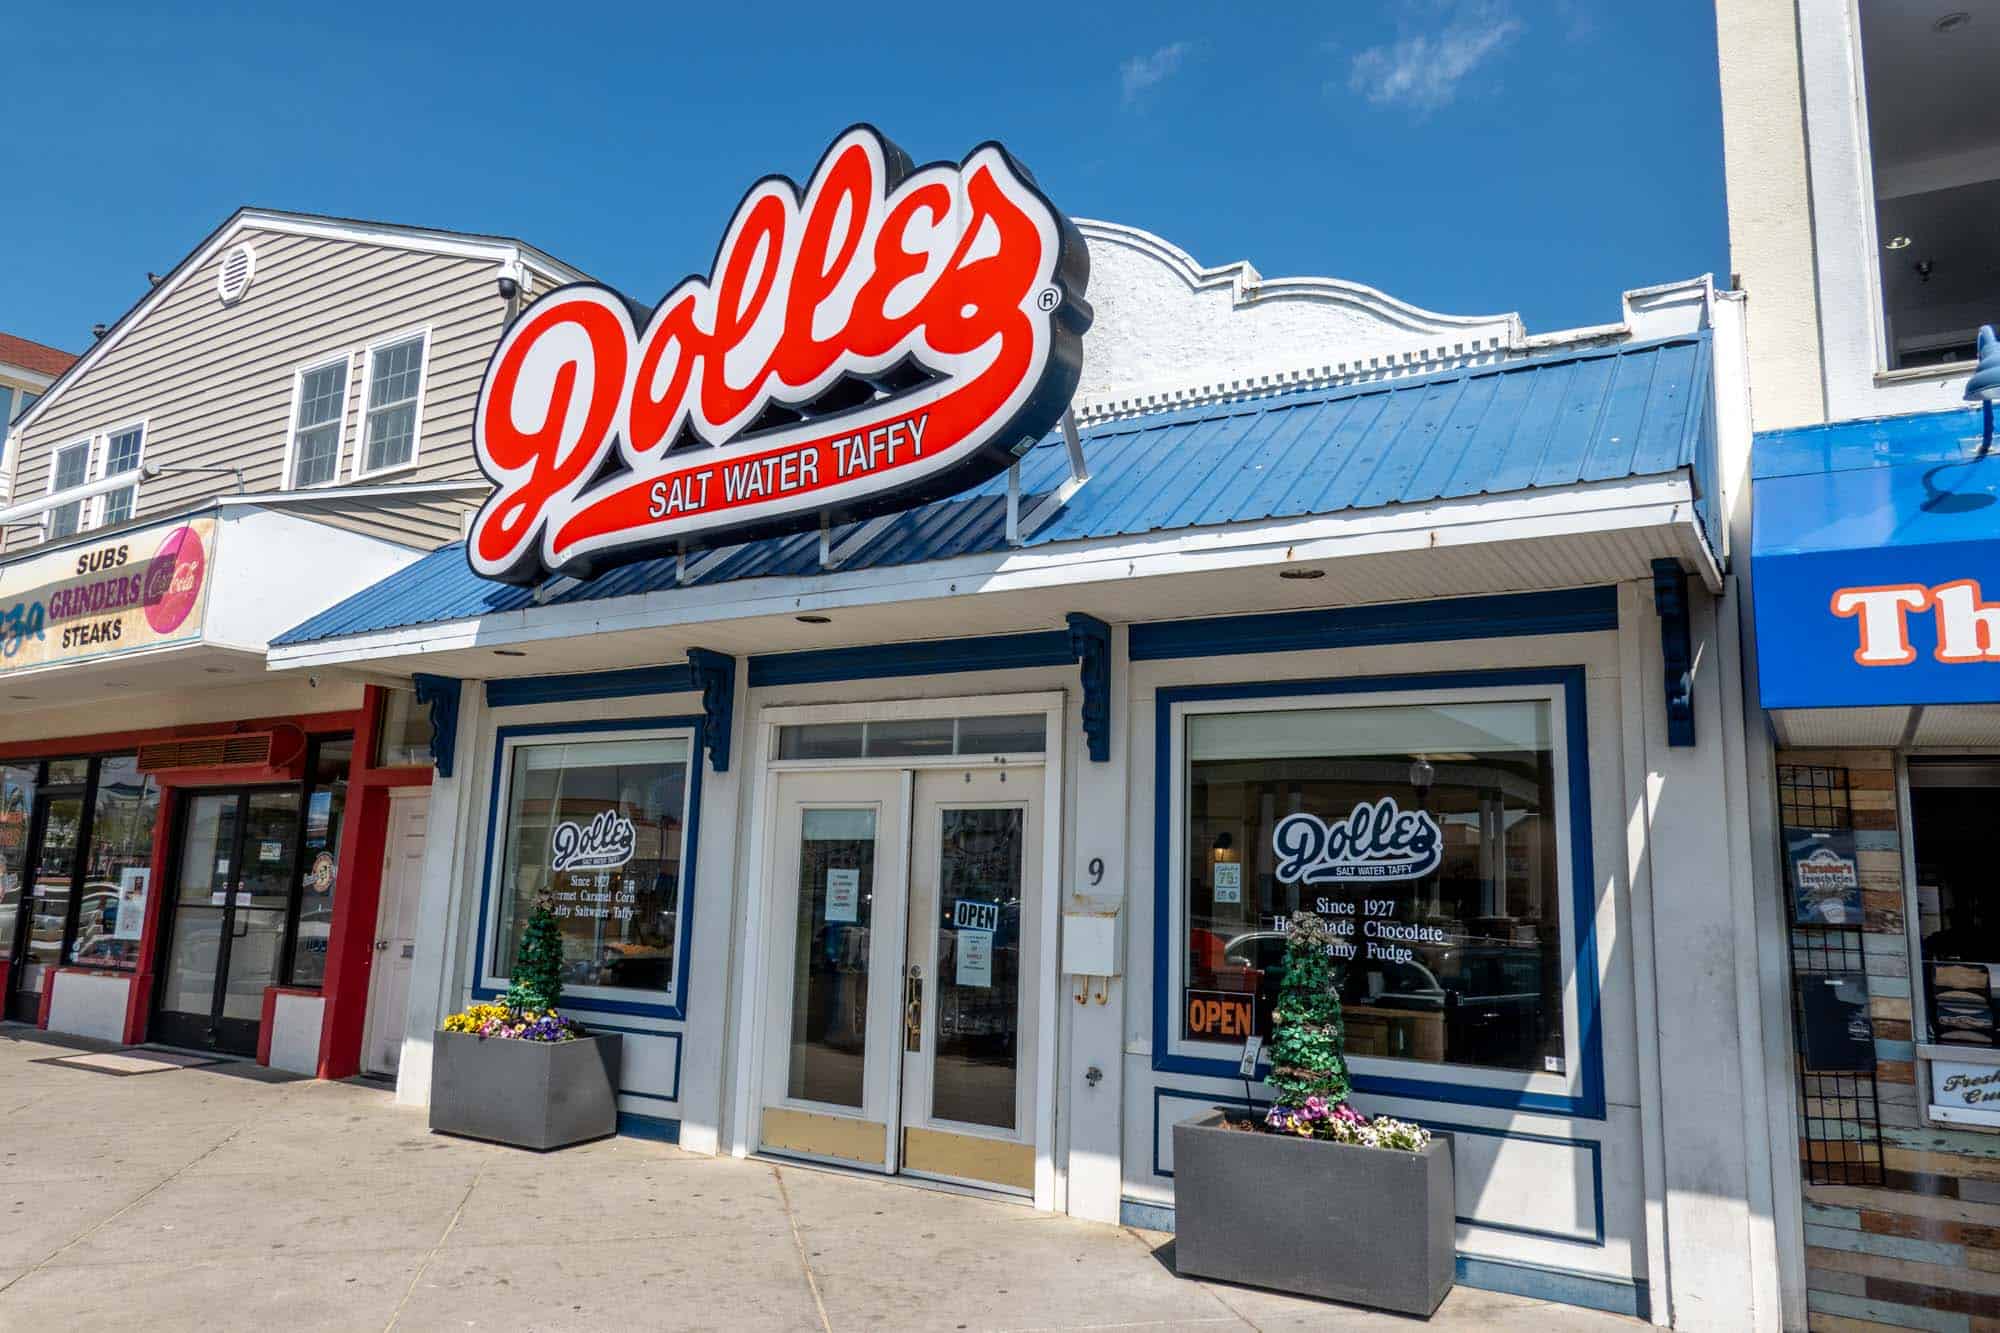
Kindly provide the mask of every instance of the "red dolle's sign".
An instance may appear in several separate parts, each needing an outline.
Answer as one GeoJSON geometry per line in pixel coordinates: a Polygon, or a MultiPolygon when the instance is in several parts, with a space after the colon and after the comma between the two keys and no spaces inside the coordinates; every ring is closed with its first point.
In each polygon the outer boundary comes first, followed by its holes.
{"type": "Polygon", "coordinates": [[[778,176],[760,180],[736,208],[709,275],[683,279],[646,318],[612,290],[588,283],[557,289],[533,304],[505,334],[488,367],[477,409],[474,440],[482,468],[497,487],[472,524],[467,557],[481,576],[528,584],[555,572],[579,576],[623,561],[791,532],[872,516],[952,494],[993,476],[1058,422],[1079,378],[1089,259],[1081,236],[999,144],[982,144],[960,163],[919,167],[871,126],[857,126],[837,138],[803,189],[778,176]]]}

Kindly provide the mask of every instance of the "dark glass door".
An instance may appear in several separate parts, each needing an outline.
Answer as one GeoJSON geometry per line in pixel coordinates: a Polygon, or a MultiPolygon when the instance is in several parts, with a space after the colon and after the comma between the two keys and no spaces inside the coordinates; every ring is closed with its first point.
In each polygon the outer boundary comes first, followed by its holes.
{"type": "Polygon", "coordinates": [[[256,1051],[264,990],[279,981],[291,895],[299,853],[302,797],[296,789],[201,793],[186,800],[161,971],[160,991],[152,1026],[155,1040],[252,1056],[256,1051]]]}
{"type": "Polygon", "coordinates": [[[16,964],[12,970],[7,1016],[23,1022],[39,1022],[42,995],[62,959],[64,938],[72,904],[85,816],[85,797],[80,793],[44,794],[34,802],[27,852],[26,888],[21,901],[16,964]]]}

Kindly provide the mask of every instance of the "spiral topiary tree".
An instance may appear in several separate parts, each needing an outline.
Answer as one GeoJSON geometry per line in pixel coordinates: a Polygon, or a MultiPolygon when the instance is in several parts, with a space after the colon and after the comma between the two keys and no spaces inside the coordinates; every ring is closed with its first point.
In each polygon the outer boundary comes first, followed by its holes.
{"type": "Polygon", "coordinates": [[[1302,910],[1293,915],[1286,945],[1285,968],[1274,1012],[1270,1079],[1278,1105],[1300,1108],[1312,1097],[1322,1098],[1330,1107],[1343,1103],[1349,1095],[1350,1081],[1344,1058],[1344,1023],[1329,951],[1336,939],[1322,918],[1302,910]]]}
{"type": "Polygon", "coordinates": [[[538,896],[518,948],[510,986],[502,1001],[512,1010],[548,1010],[556,1008],[562,993],[563,946],[559,927],[548,894],[538,896]]]}

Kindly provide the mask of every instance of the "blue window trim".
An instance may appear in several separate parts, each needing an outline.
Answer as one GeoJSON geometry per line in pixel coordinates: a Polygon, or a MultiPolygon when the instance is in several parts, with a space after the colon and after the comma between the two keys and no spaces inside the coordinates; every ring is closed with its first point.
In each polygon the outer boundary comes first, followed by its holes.
{"type": "Polygon", "coordinates": [[[1128,652],[1132,662],[1300,650],[1614,630],[1617,626],[1617,589],[1606,586],[1528,593],[1473,596],[1426,601],[1135,624],[1129,631],[1128,652]]]}
{"type": "Polygon", "coordinates": [[[1157,695],[1155,729],[1155,871],[1153,1068],[1157,1071],[1230,1079],[1238,1075],[1234,1060],[1170,1054],[1172,1004],[1167,989],[1175,920],[1172,874],[1172,787],[1179,744],[1172,725],[1172,707],[1183,702],[1540,685],[1557,685],[1561,690],[1565,723],[1574,936],[1574,963],[1582,1070],[1577,1096],[1356,1073],[1352,1084],[1360,1092],[1423,1101],[1559,1114],[1588,1119],[1606,1118],[1599,996],[1584,670],[1580,666],[1338,679],[1258,682],[1161,688],[1157,695]]]}
{"type": "Polygon", "coordinates": [[[501,727],[496,730],[481,881],[477,940],[475,949],[472,994],[481,1001],[496,998],[503,992],[485,985],[495,850],[503,836],[498,809],[509,740],[529,736],[590,734],[613,731],[690,730],[688,811],[681,874],[682,897],[673,995],[670,1002],[642,1002],[566,996],[562,1008],[588,1012],[635,1014],[684,1021],[694,917],[698,843],[702,789],[703,718],[699,716],[658,716],[639,718],[521,724],[501,727]]]}
{"type": "Polygon", "coordinates": [[[616,1089],[616,1095],[678,1105],[681,1095],[683,1058],[686,1041],[684,1029],[642,1028],[612,1024],[594,1019],[589,1026],[592,1032],[614,1032],[624,1036],[639,1036],[673,1041],[675,1049],[673,1068],[672,1090],[670,1094],[640,1091],[622,1087],[616,1089]]]}

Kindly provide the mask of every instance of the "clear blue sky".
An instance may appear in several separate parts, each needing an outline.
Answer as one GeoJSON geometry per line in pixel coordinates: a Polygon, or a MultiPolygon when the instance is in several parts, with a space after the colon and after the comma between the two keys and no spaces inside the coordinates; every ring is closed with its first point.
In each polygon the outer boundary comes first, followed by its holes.
{"type": "Polygon", "coordinates": [[[1616,0],[1447,0],[1299,5],[881,4],[708,3],[691,7],[607,2],[453,5],[355,0],[337,5],[31,5],[9,19],[0,100],[14,150],[0,195],[0,329],[79,351],[93,323],[115,318],[239,204],[251,204],[521,236],[648,302],[710,258],[722,223],[747,184],[768,170],[801,176],[847,123],[870,119],[921,161],[960,154],[985,137],[1005,141],[1067,212],[1149,227],[1211,264],[1247,257],[1267,275],[1338,275],[1446,313],[1522,312],[1532,331],[1614,320],[1621,290],[1727,268],[1713,15],[1706,3],[1631,4],[1616,0]]]}

